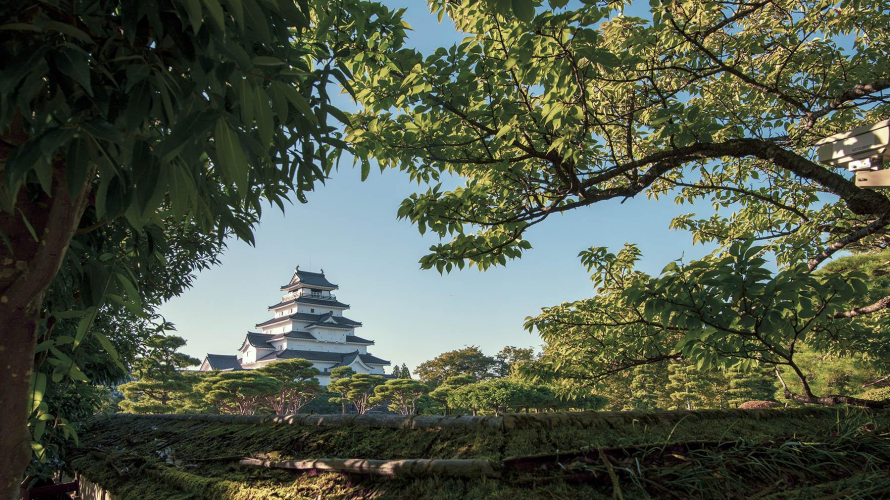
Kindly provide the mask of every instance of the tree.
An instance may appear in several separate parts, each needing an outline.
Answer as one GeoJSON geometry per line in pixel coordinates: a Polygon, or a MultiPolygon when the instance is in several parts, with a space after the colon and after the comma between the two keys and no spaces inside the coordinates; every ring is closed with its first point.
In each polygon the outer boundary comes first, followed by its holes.
{"type": "Polygon", "coordinates": [[[363,415],[378,405],[383,401],[374,398],[376,387],[384,383],[386,379],[382,376],[363,373],[357,373],[350,376],[345,376],[332,381],[328,389],[341,395],[337,398],[331,398],[332,402],[348,403],[352,403],[359,415],[363,415]]]}
{"type": "Polygon", "coordinates": [[[668,384],[668,373],[663,366],[642,365],[634,368],[630,373],[631,379],[629,387],[632,398],[628,407],[623,409],[630,410],[651,410],[659,408],[666,408],[666,398],[663,390],[668,384]]]}
{"type": "Polygon", "coordinates": [[[389,379],[381,385],[377,385],[374,390],[374,395],[370,402],[379,404],[380,403],[389,402],[389,409],[398,412],[402,415],[412,415],[416,414],[416,409],[415,405],[418,398],[429,392],[428,387],[421,383],[412,379],[405,378],[389,379]]]}
{"type": "Polygon", "coordinates": [[[172,402],[175,395],[190,392],[192,387],[186,375],[180,371],[187,367],[200,364],[200,360],[176,351],[187,344],[185,340],[176,336],[155,335],[148,339],[147,346],[150,352],[136,362],[136,375],[140,379],[120,385],[118,389],[123,393],[125,399],[119,403],[122,410],[131,413],[173,413],[178,409],[172,402]]]}
{"type": "Polygon", "coordinates": [[[400,378],[409,379],[413,378],[409,369],[405,363],[404,362],[401,366],[400,374],[400,378]]]}
{"type": "Polygon", "coordinates": [[[461,386],[449,394],[449,405],[453,408],[461,407],[471,409],[475,416],[479,410],[490,411],[496,416],[511,409],[518,411],[530,408],[543,409],[563,406],[556,396],[554,391],[545,385],[534,385],[510,378],[498,378],[461,386]]]}
{"type": "Polygon", "coordinates": [[[275,414],[296,414],[299,409],[317,397],[322,391],[319,381],[315,377],[320,373],[311,362],[303,359],[291,359],[270,363],[256,370],[256,372],[281,382],[280,390],[275,394],[267,396],[266,402],[275,414]]]}
{"type": "Polygon", "coordinates": [[[838,252],[872,252],[888,246],[890,199],[880,191],[859,188],[846,173],[811,160],[815,141],[890,117],[889,12],[881,6],[807,0],[751,3],[694,1],[652,3],[646,18],[623,16],[625,4],[588,2],[558,10],[510,12],[497,8],[505,2],[437,2],[434,7],[468,37],[452,50],[439,50],[426,58],[407,48],[372,71],[372,62],[364,61],[356,92],[364,109],[355,114],[347,137],[361,161],[404,170],[431,188],[404,200],[398,215],[446,240],[421,259],[421,266],[444,272],[470,265],[481,269],[504,264],[531,248],[526,232],[552,215],[638,195],[655,199],[668,196],[680,204],[702,202],[714,206],[714,214],[677,216],[670,226],[692,232],[692,242],[714,244],[716,252],[702,259],[671,264],[657,277],[633,269],[639,253],[633,245],[616,254],[597,247],[581,254],[591,271],[599,294],[593,299],[551,308],[527,324],[563,351],[552,362],[564,378],[591,385],[615,372],[680,359],[717,369],[756,363],[787,368],[799,383],[799,391],[788,386],[787,398],[803,403],[889,406],[890,402],[873,402],[836,394],[821,396],[812,390],[793,358],[801,342],[823,353],[859,352],[877,360],[882,349],[881,331],[864,327],[890,308],[890,293],[883,288],[871,302],[863,274],[818,272],[838,252]],[[438,182],[444,174],[465,180],[456,189],[444,190],[438,182]]]}
{"type": "Polygon", "coordinates": [[[673,362],[668,365],[668,383],[667,387],[672,405],[673,409],[681,409],[692,410],[700,407],[700,402],[704,399],[700,392],[703,387],[702,380],[697,376],[695,366],[686,364],[681,362],[673,362]]]}
{"type": "Polygon", "coordinates": [[[510,376],[514,368],[518,368],[519,364],[530,362],[535,359],[534,348],[520,348],[512,346],[505,346],[495,357],[497,364],[495,370],[497,377],[504,377],[510,376]]]}
{"type": "Polygon", "coordinates": [[[347,382],[342,382],[335,384],[338,381],[349,378],[355,374],[354,370],[346,366],[338,366],[331,370],[330,380],[331,382],[328,386],[328,391],[339,394],[337,397],[331,397],[329,402],[341,404],[341,414],[345,414],[346,410],[347,397],[349,386],[347,382]]]}
{"type": "Polygon", "coordinates": [[[439,385],[447,378],[458,375],[467,374],[472,376],[478,381],[490,378],[497,363],[494,358],[484,355],[477,346],[470,346],[465,348],[444,353],[433,359],[420,364],[415,370],[415,374],[419,377],[420,381],[432,387],[439,385]]]}
{"type": "Polygon", "coordinates": [[[766,367],[756,367],[748,372],[744,372],[737,370],[730,370],[727,374],[729,380],[729,384],[727,392],[727,401],[730,407],[737,407],[745,402],[754,401],[772,401],[775,397],[777,379],[775,373],[766,367]]]}
{"type": "MultiPolygon", "coordinates": [[[[171,222],[163,230],[151,229],[139,236],[128,230],[118,220],[99,229],[75,236],[67,258],[73,265],[63,267],[46,294],[45,302],[53,309],[66,310],[83,298],[85,289],[75,269],[94,266],[101,259],[108,260],[109,254],[126,263],[124,267],[134,269],[138,285],[138,300],[125,300],[123,296],[109,295],[114,300],[104,304],[94,314],[92,335],[86,336],[80,325],[82,318],[49,318],[49,327],[39,339],[38,353],[34,360],[34,402],[29,420],[34,457],[21,484],[23,489],[32,486],[32,481],[51,478],[64,465],[67,446],[77,441],[76,431],[96,412],[105,410],[114,403],[109,401],[110,387],[128,381],[139,357],[145,355],[149,338],[174,328],[157,314],[156,309],[161,303],[187,289],[195,278],[194,272],[215,264],[224,245],[199,234],[191,224],[171,222]]],[[[178,411],[206,411],[205,405],[188,394],[178,393],[175,401],[178,411]]]]}
{"type": "Polygon", "coordinates": [[[393,369],[392,371],[392,375],[397,378],[401,378],[401,374],[402,374],[400,366],[396,364],[393,369]]]}
{"type": "Polygon", "coordinates": [[[463,375],[457,375],[447,378],[432,391],[429,394],[430,398],[439,403],[443,406],[444,415],[449,415],[449,403],[452,393],[462,387],[468,385],[475,383],[476,379],[471,375],[465,374],[463,375]]]}
{"type": "MultiPolygon", "coordinates": [[[[291,191],[299,199],[328,174],[342,144],[330,119],[349,120],[328,102],[327,84],[335,79],[351,90],[344,61],[370,50],[380,55],[405,35],[398,17],[378,4],[356,0],[315,3],[236,1],[202,3],[188,0],[67,2],[45,0],[38,2],[5,2],[0,9],[5,28],[0,36],[0,237],[0,324],[4,325],[4,348],[9,360],[1,393],[0,438],[1,499],[18,498],[18,484],[31,452],[26,427],[30,389],[44,384],[30,376],[37,339],[58,320],[81,314],[84,319],[76,344],[80,344],[107,298],[136,299],[136,268],[99,252],[94,266],[64,266],[84,287],[78,301],[67,310],[44,303],[48,288],[71,255],[73,238],[118,222],[139,236],[172,218],[194,224],[208,239],[220,241],[229,232],[252,242],[252,221],[267,201],[282,208],[291,191]]],[[[81,377],[76,366],[68,371],[81,377]]]]}
{"type": "Polygon", "coordinates": [[[261,406],[282,391],[282,382],[253,370],[222,372],[205,375],[195,388],[196,392],[204,395],[204,400],[223,414],[252,415],[256,413],[261,406]]]}

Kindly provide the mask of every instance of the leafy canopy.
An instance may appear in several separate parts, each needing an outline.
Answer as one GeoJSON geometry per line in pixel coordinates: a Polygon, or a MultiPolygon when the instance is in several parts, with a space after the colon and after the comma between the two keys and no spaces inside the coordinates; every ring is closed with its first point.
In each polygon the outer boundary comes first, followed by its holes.
{"type": "Polygon", "coordinates": [[[551,9],[506,9],[506,2],[477,0],[446,2],[432,0],[429,4],[467,35],[461,43],[425,57],[410,49],[354,67],[357,95],[364,109],[352,116],[347,138],[362,162],[377,161],[382,168],[400,168],[429,189],[404,200],[398,215],[441,238],[420,264],[444,272],[470,264],[482,270],[518,257],[531,248],[527,232],[554,214],[638,195],[712,207],[713,215],[688,214],[673,219],[671,227],[690,231],[693,243],[712,243],[718,251],[702,260],[668,266],[659,277],[648,276],[632,269],[638,253],[633,246],[615,254],[597,247],[581,254],[599,288],[595,299],[549,309],[531,322],[553,347],[552,368],[585,384],[643,364],[686,358],[700,366],[764,363],[788,368],[801,383],[800,394],[788,393],[803,402],[866,404],[849,398],[816,397],[793,360],[802,344],[835,352],[880,353],[883,328],[871,330],[869,317],[890,307],[890,290],[872,300],[865,274],[814,273],[839,251],[868,252],[887,247],[890,200],[883,192],[858,188],[846,172],[814,163],[814,143],[827,136],[890,117],[890,12],[880,3],[814,0],[742,3],[694,0],[651,2],[643,18],[624,15],[629,2],[550,2],[551,9]]]}
{"type": "MultiPolygon", "coordinates": [[[[336,82],[351,90],[347,61],[371,50],[379,54],[405,36],[400,16],[377,3],[363,1],[159,0],[154,2],[41,0],[36,2],[4,2],[0,7],[0,243],[0,322],[12,332],[9,356],[19,361],[7,368],[24,382],[3,386],[0,401],[13,405],[2,427],[13,430],[8,445],[17,451],[0,461],[4,477],[18,477],[27,459],[23,435],[28,412],[46,416],[38,401],[47,386],[46,374],[38,371],[26,388],[36,338],[48,338],[43,345],[54,383],[67,376],[83,382],[87,375],[59,345],[81,346],[90,332],[109,354],[116,357],[114,343],[93,327],[102,307],[111,302],[144,315],[141,275],[148,266],[166,266],[169,226],[182,228],[218,246],[229,233],[252,243],[252,230],[265,202],[282,208],[291,197],[305,202],[305,192],[327,177],[343,145],[336,128],[349,118],[329,103],[328,84],[336,82]],[[78,320],[72,341],[49,334],[58,320],[78,320]],[[52,282],[61,277],[56,286],[75,291],[59,300],[43,302],[52,282]]],[[[176,295],[181,280],[173,279],[163,296],[176,295]]],[[[17,480],[0,486],[16,497],[17,480]]]]}
{"type": "Polygon", "coordinates": [[[257,372],[281,382],[281,387],[278,393],[267,397],[266,401],[276,414],[294,414],[320,394],[322,390],[317,377],[320,373],[311,362],[304,359],[291,359],[270,363],[256,370],[257,372]]]}
{"type": "Polygon", "coordinates": [[[416,403],[419,398],[429,392],[428,387],[420,382],[409,378],[398,378],[387,380],[383,385],[377,385],[374,390],[374,396],[369,400],[373,403],[389,403],[389,409],[404,415],[412,415],[416,414],[416,403]]]}
{"type": "Polygon", "coordinates": [[[172,413],[180,409],[174,400],[179,395],[186,394],[192,391],[193,376],[182,371],[187,367],[200,364],[199,360],[177,351],[187,344],[185,340],[177,336],[154,335],[147,340],[148,354],[136,361],[133,375],[139,379],[123,384],[117,388],[126,398],[119,404],[122,410],[131,413],[172,413]]]}
{"type": "Polygon", "coordinates": [[[477,381],[489,378],[493,375],[493,371],[497,365],[497,360],[484,354],[476,345],[443,353],[436,357],[417,366],[415,373],[422,382],[432,386],[440,385],[448,378],[459,375],[470,375],[477,381]]]}

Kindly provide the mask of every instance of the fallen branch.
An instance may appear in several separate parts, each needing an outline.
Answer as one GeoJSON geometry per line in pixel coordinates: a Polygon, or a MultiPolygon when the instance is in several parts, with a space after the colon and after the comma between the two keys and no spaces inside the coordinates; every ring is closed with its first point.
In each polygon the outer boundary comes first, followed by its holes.
{"type": "Polygon", "coordinates": [[[486,427],[501,428],[503,424],[502,418],[489,416],[408,416],[384,414],[375,415],[337,414],[257,415],[178,414],[150,415],[117,414],[107,417],[103,416],[98,418],[126,419],[173,420],[228,423],[294,425],[325,427],[356,427],[406,429],[427,429],[461,427],[486,427]]]}
{"type": "Polygon", "coordinates": [[[374,475],[389,477],[408,477],[439,476],[472,478],[485,477],[500,477],[499,472],[494,469],[489,460],[479,459],[424,459],[390,460],[324,458],[312,460],[273,461],[250,458],[243,458],[239,463],[243,465],[270,468],[308,471],[312,470],[321,471],[337,471],[355,474],[374,475]]]}

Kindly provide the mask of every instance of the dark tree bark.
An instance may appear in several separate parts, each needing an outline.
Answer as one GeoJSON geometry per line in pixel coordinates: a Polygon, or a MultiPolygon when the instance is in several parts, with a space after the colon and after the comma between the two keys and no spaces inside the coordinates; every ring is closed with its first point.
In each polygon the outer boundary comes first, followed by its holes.
{"type": "MultiPolygon", "coordinates": [[[[0,430],[0,500],[18,500],[20,484],[31,456],[30,437],[27,425],[30,409],[28,403],[36,342],[43,320],[43,297],[59,270],[70,242],[86,207],[93,171],[89,172],[75,199],[71,199],[65,178],[65,161],[57,158],[52,165],[53,173],[50,193],[20,190],[14,212],[0,212],[0,230],[8,239],[12,249],[0,242],[0,354],[4,361],[0,366],[0,430]]],[[[21,121],[17,120],[0,138],[0,174],[4,173],[3,167],[10,150],[28,139],[22,131],[21,121]]]]}

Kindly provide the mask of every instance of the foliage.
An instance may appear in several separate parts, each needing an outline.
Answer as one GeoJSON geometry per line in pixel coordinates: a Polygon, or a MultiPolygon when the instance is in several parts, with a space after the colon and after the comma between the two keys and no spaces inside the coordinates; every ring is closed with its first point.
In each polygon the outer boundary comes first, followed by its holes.
{"type": "Polygon", "coordinates": [[[335,381],[344,378],[350,377],[355,374],[355,371],[351,368],[347,366],[339,366],[330,370],[330,377],[331,381],[335,381]]]}
{"type": "Polygon", "coordinates": [[[604,398],[599,398],[592,396],[576,398],[570,400],[560,397],[552,387],[540,384],[532,384],[511,378],[499,378],[461,386],[449,392],[447,396],[448,406],[452,408],[468,408],[475,416],[479,411],[492,412],[495,416],[510,410],[517,411],[533,409],[537,411],[577,408],[590,409],[600,409],[605,402],[604,398]]]}
{"type": "Polygon", "coordinates": [[[412,379],[412,375],[409,369],[405,363],[403,363],[400,370],[399,375],[400,378],[408,379],[412,379]]]}
{"type": "Polygon", "coordinates": [[[187,344],[185,340],[176,336],[154,335],[147,340],[146,346],[149,350],[147,355],[137,360],[134,375],[139,379],[118,386],[118,390],[123,393],[125,399],[118,404],[123,411],[131,413],[174,413],[178,408],[172,400],[178,395],[191,392],[192,388],[188,375],[181,371],[187,367],[199,364],[199,360],[176,351],[187,344]]]}
{"type": "Polygon", "coordinates": [[[59,383],[49,385],[43,399],[52,417],[42,420],[36,418],[29,424],[41,447],[40,453],[33,457],[27,472],[32,484],[36,484],[43,480],[51,481],[57,472],[67,464],[68,456],[71,446],[78,444],[77,435],[89,419],[99,413],[110,413],[114,411],[114,403],[112,399],[112,391],[108,387],[79,381],[63,380],[59,383]],[[41,421],[45,427],[43,433],[37,434],[41,421]]]}
{"type": "Polygon", "coordinates": [[[430,398],[442,405],[444,414],[449,415],[449,401],[455,391],[464,386],[475,383],[476,379],[471,375],[465,374],[452,376],[446,379],[428,394],[430,398]]]}
{"type": "Polygon", "coordinates": [[[348,389],[348,383],[342,382],[336,387],[333,382],[348,378],[355,374],[354,370],[347,366],[339,366],[331,369],[330,382],[331,382],[328,386],[328,391],[338,395],[329,398],[329,402],[334,403],[340,403],[341,407],[341,413],[346,414],[346,408],[348,389]]]}
{"type": "Polygon", "coordinates": [[[165,377],[139,380],[122,384],[119,389],[125,398],[119,403],[120,410],[127,413],[149,414],[175,413],[180,411],[179,398],[183,397],[187,398],[192,389],[192,379],[187,375],[183,375],[173,378],[165,377]]]}
{"type": "Polygon", "coordinates": [[[681,362],[673,362],[668,364],[668,383],[667,387],[669,394],[672,409],[684,409],[688,410],[697,409],[702,407],[701,402],[704,399],[701,393],[705,388],[705,383],[701,377],[697,377],[697,371],[695,367],[681,362]]]}
{"type": "Polygon", "coordinates": [[[35,383],[44,377],[47,382],[45,395],[35,394],[35,401],[39,401],[29,420],[36,460],[32,460],[27,476],[39,479],[49,475],[64,463],[65,446],[71,445],[76,438],[74,432],[81,421],[92,415],[89,410],[104,411],[109,387],[127,381],[139,357],[145,354],[146,344],[151,337],[173,328],[153,311],[158,305],[189,287],[195,277],[193,272],[214,265],[223,246],[218,242],[209,241],[187,224],[169,224],[163,232],[146,230],[145,237],[132,239],[124,246],[113,243],[126,224],[116,221],[84,235],[76,235],[69,253],[70,265],[63,268],[50,287],[45,299],[51,308],[67,309],[82,294],[83,286],[73,269],[95,265],[95,255],[84,248],[104,248],[136,270],[141,309],[135,311],[112,301],[98,309],[93,320],[93,335],[85,336],[79,345],[73,341],[82,330],[80,318],[55,320],[40,339],[40,351],[34,359],[35,383]],[[58,393],[70,394],[72,398],[83,397],[82,401],[51,397],[58,393]],[[89,382],[71,379],[79,376],[72,366],[79,370],[89,382]],[[108,234],[113,236],[105,243],[100,243],[101,237],[108,234]],[[52,423],[48,427],[39,423],[52,423]]]}
{"type": "MultiPolygon", "coordinates": [[[[148,2],[39,0],[32,2],[7,2],[0,6],[0,139],[0,320],[12,333],[7,355],[19,361],[6,370],[28,374],[37,336],[59,376],[83,380],[85,371],[59,348],[68,342],[75,350],[91,332],[113,357],[112,343],[94,326],[102,308],[112,303],[141,314],[140,262],[165,259],[165,241],[154,238],[170,224],[190,227],[217,245],[230,233],[252,243],[252,227],[266,202],[282,208],[293,192],[300,202],[317,181],[324,181],[343,145],[334,122],[347,122],[349,118],[329,103],[328,84],[335,81],[351,90],[345,61],[369,51],[385,52],[388,43],[400,43],[406,27],[394,13],[377,3],[358,0],[292,2],[163,0],[148,2]],[[44,301],[48,289],[62,267],[65,271],[61,286],[79,290],[60,302],[44,301]],[[73,341],[50,336],[55,322],[75,318],[79,321],[73,341]]],[[[26,413],[50,414],[33,401],[48,385],[43,373],[35,370],[30,386],[31,401],[26,401],[27,381],[3,386],[2,402],[12,405],[3,426],[10,431],[10,452],[0,459],[3,477],[16,477],[22,464],[26,413]]],[[[0,485],[15,497],[17,480],[0,485]]]]}
{"type": "Polygon", "coordinates": [[[339,394],[331,392],[327,392],[325,387],[321,393],[302,407],[299,412],[305,414],[334,414],[342,411],[343,407],[339,402],[339,394]],[[335,402],[331,400],[335,398],[335,402]]]}
{"type": "Polygon", "coordinates": [[[491,377],[498,362],[494,358],[487,356],[475,345],[464,348],[443,353],[433,359],[420,364],[415,368],[415,373],[422,382],[432,387],[437,386],[450,377],[465,374],[473,376],[477,381],[484,380],[491,377]]]}
{"type": "Polygon", "coordinates": [[[339,394],[339,397],[332,398],[330,402],[340,402],[341,404],[352,403],[355,409],[361,416],[380,404],[382,401],[374,398],[376,387],[384,383],[386,379],[382,376],[363,373],[355,373],[348,376],[340,376],[335,380],[331,376],[331,382],[328,387],[328,390],[339,394]]]}
{"type": "Polygon", "coordinates": [[[397,378],[401,378],[401,369],[399,365],[395,364],[392,370],[392,375],[397,378]]]}
{"type": "Polygon", "coordinates": [[[659,277],[646,275],[632,268],[640,253],[630,245],[616,255],[595,248],[585,255],[599,289],[595,298],[546,309],[542,315],[528,320],[527,328],[537,328],[548,343],[549,368],[571,378],[597,380],[613,373],[646,364],[685,359],[699,368],[736,368],[746,371],[758,365],[789,370],[798,385],[789,389],[787,397],[801,402],[871,404],[836,393],[819,399],[800,363],[804,349],[840,356],[880,357],[884,348],[870,322],[858,320],[859,313],[849,313],[869,290],[865,272],[830,272],[810,273],[795,267],[775,272],[769,269],[761,248],[740,243],[691,263],[671,263],[659,277]],[[589,339],[586,343],[570,347],[579,335],[589,339]],[[598,347],[590,350],[591,340],[598,347]]]}
{"type": "Polygon", "coordinates": [[[511,375],[515,369],[518,369],[521,364],[533,361],[536,357],[533,348],[522,348],[511,346],[507,346],[494,356],[497,362],[495,370],[496,376],[501,377],[506,377],[511,375]]]}
{"type": "Polygon", "coordinates": [[[770,401],[775,399],[777,388],[777,379],[775,374],[765,367],[756,367],[747,373],[734,370],[727,371],[728,387],[726,391],[727,403],[732,409],[746,402],[753,401],[770,401]]]}
{"type": "Polygon", "coordinates": [[[416,403],[419,398],[430,391],[424,384],[409,378],[397,378],[388,380],[384,383],[374,388],[374,395],[371,399],[371,403],[380,403],[389,402],[389,410],[405,415],[412,415],[416,414],[416,403]]]}
{"type": "Polygon", "coordinates": [[[220,413],[227,414],[254,415],[268,400],[278,395],[282,390],[282,382],[257,371],[242,370],[226,372],[211,372],[202,376],[195,388],[195,392],[202,394],[206,402],[217,409],[220,413]]]}
{"type": "Polygon", "coordinates": [[[845,172],[812,161],[814,143],[826,137],[890,117],[889,12],[881,5],[840,1],[718,2],[651,2],[644,18],[624,15],[625,2],[584,2],[556,10],[538,9],[519,17],[480,1],[429,2],[437,13],[448,16],[467,37],[459,45],[426,56],[404,48],[396,56],[355,67],[357,96],[364,109],[354,115],[347,136],[362,163],[376,160],[382,168],[399,168],[430,188],[403,201],[399,215],[441,239],[421,261],[421,267],[446,272],[469,265],[483,270],[520,256],[532,247],[525,234],[554,214],[639,195],[713,206],[714,214],[676,216],[670,227],[690,231],[693,243],[713,244],[717,251],[701,260],[670,265],[657,277],[633,270],[639,252],[632,245],[615,254],[596,247],[580,255],[594,273],[598,297],[549,309],[528,324],[565,350],[550,361],[563,377],[593,384],[612,373],[643,364],[683,358],[699,366],[721,367],[756,363],[788,367],[800,381],[801,391],[788,397],[804,403],[890,405],[815,394],[795,367],[794,355],[801,342],[824,354],[856,354],[884,360],[884,329],[870,326],[884,320],[890,297],[885,285],[869,290],[862,271],[814,273],[838,252],[875,252],[888,246],[890,199],[879,191],[857,187],[845,172]],[[458,177],[459,186],[446,190],[444,179],[458,177]]]}
{"type": "Polygon", "coordinates": [[[296,414],[300,409],[319,395],[323,391],[316,377],[320,372],[309,361],[302,359],[291,359],[270,363],[256,370],[260,374],[265,375],[280,382],[281,387],[278,393],[267,397],[266,402],[276,414],[296,414]]]}

